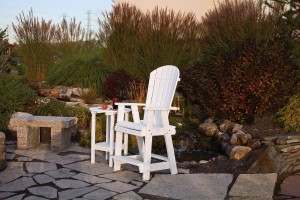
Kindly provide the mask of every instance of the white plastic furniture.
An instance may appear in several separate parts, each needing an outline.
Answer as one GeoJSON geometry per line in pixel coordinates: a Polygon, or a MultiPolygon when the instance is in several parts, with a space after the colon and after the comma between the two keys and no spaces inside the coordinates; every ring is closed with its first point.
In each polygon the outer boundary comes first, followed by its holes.
{"type": "Polygon", "coordinates": [[[171,106],[171,105],[179,78],[179,70],[174,66],[167,65],[159,68],[151,72],[148,87],[146,102],[145,104],[137,103],[117,103],[118,107],[117,122],[115,126],[116,136],[116,144],[115,155],[112,157],[114,161],[114,170],[120,170],[121,164],[128,163],[139,167],[140,173],[143,173],[143,180],[145,181],[150,179],[150,172],[159,170],[170,169],[171,174],[177,174],[176,160],[175,159],[173,145],[171,136],[176,132],[175,127],[170,125],[168,117],[170,110],[177,110],[177,108],[171,106]],[[127,156],[121,154],[123,133],[137,136],[139,155],[127,156]],[[164,136],[167,153],[167,157],[154,154],[152,154],[152,136],[164,136]],[[132,112],[133,122],[130,122],[124,119],[125,106],[130,106],[132,112]],[[144,117],[141,121],[138,111],[138,106],[144,106],[144,117]],[[151,157],[161,161],[159,162],[151,163],[151,157]]]}
{"type": "MultiPolygon", "coordinates": [[[[104,110],[100,107],[91,107],[89,109],[92,115],[91,136],[91,163],[95,163],[95,150],[105,151],[106,153],[106,160],[110,159],[109,160],[109,166],[112,167],[113,165],[112,159],[111,157],[113,154],[114,149],[115,145],[114,138],[114,129],[113,131],[114,123],[114,117],[117,112],[116,110],[104,110]],[[105,114],[106,116],[106,141],[97,143],[95,142],[96,124],[96,114],[105,114]]],[[[124,149],[124,154],[127,155],[128,151],[128,136],[126,133],[124,137],[124,141],[122,144],[122,149],[124,149]]],[[[128,118],[128,113],[131,109],[125,109],[125,120],[129,119],[128,118]]]]}

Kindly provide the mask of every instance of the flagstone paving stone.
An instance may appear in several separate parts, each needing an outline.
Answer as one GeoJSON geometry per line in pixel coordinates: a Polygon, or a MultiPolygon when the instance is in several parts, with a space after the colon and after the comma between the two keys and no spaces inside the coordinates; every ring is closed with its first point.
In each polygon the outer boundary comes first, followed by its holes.
{"type": "Polygon", "coordinates": [[[101,177],[109,179],[123,182],[127,183],[131,181],[140,176],[141,175],[134,172],[128,171],[121,171],[119,172],[112,173],[108,174],[100,175],[98,176],[101,177]]]}
{"type": "Polygon", "coordinates": [[[41,186],[37,187],[34,187],[28,188],[28,191],[33,194],[38,196],[42,196],[48,198],[57,198],[57,189],[54,188],[49,186],[41,186]]]}
{"type": "Polygon", "coordinates": [[[77,188],[81,188],[89,186],[90,184],[87,183],[79,180],[66,179],[62,179],[60,180],[54,181],[53,183],[59,187],[63,189],[69,188],[73,188],[73,189],[77,188]]]}
{"type": "Polygon", "coordinates": [[[229,198],[232,199],[262,199],[266,200],[268,199],[272,200],[273,198],[274,191],[277,178],[277,174],[275,173],[269,173],[267,174],[240,174],[233,185],[229,193],[229,198]]]}
{"type": "Polygon", "coordinates": [[[12,153],[7,153],[5,154],[6,160],[13,160],[16,154],[12,153]]]}
{"type": "Polygon", "coordinates": [[[18,194],[20,195],[16,195],[8,198],[5,200],[22,200],[25,195],[26,194],[18,194]]]}
{"type": "Polygon", "coordinates": [[[298,173],[298,174],[290,176],[285,179],[280,186],[280,194],[285,195],[289,195],[300,198],[300,173],[298,173]]]}
{"type": "Polygon", "coordinates": [[[139,188],[130,184],[123,183],[118,181],[115,182],[109,183],[105,183],[97,184],[96,186],[112,191],[120,193],[122,193],[139,188]]]}
{"type": "Polygon", "coordinates": [[[117,194],[118,193],[113,192],[103,189],[99,189],[97,190],[96,190],[83,196],[83,198],[95,200],[97,199],[98,200],[104,200],[109,198],[117,194]]]}
{"type": "Polygon", "coordinates": [[[38,174],[33,177],[35,181],[39,183],[40,184],[50,183],[56,180],[48,175],[44,174],[38,174]]]}
{"type": "Polygon", "coordinates": [[[91,162],[89,161],[84,161],[82,162],[78,162],[66,165],[64,165],[64,167],[72,169],[78,171],[88,174],[93,175],[98,175],[102,174],[111,173],[113,172],[113,169],[108,166],[107,164],[103,163],[97,163],[91,164],[91,162]]]}
{"type": "Polygon", "coordinates": [[[19,191],[23,191],[29,187],[37,184],[31,179],[33,178],[27,177],[23,177],[8,183],[6,183],[0,186],[0,191],[15,192],[19,191]]]}
{"type": "Polygon", "coordinates": [[[23,170],[23,166],[18,168],[12,167],[14,168],[7,167],[4,171],[0,172],[0,184],[3,183],[11,182],[12,181],[26,174],[23,170]]]}
{"type": "Polygon", "coordinates": [[[40,197],[34,196],[30,196],[23,199],[24,200],[48,200],[48,199],[40,197]]]}
{"type": "Polygon", "coordinates": [[[27,157],[23,156],[16,159],[20,162],[29,162],[33,160],[34,159],[27,157]]]}
{"type": "Polygon", "coordinates": [[[113,199],[118,200],[143,200],[143,198],[136,193],[132,191],[130,191],[128,192],[114,196],[113,199]]]}
{"type": "Polygon", "coordinates": [[[190,174],[168,175],[164,175],[158,174],[153,177],[148,184],[138,191],[138,193],[159,196],[176,199],[200,199],[213,200],[224,199],[227,194],[227,189],[229,185],[233,179],[233,175],[229,174],[190,174]]]}
{"type": "Polygon", "coordinates": [[[93,186],[91,187],[79,188],[75,189],[71,189],[59,192],[58,195],[58,196],[60,200],[69,199],[73,199],[73,198],[81,196],[85,194],[93,191],[97,189],[100,189],[98,188],[93,186]]]}
{"type": "Polygon", "coordinates": [[[78,173],[80,174],[77,174],[74,176],[72,178],[84,181],[90,183],[94,184],[101,183],[111,182],[111,180],[105,178],[101,178],[91,175],[82,173],[78,173]]]}
{"type": "Polygon", "coordinates": [[[51,171],[48,171],[44,173],[56,179],[61,178],[68,178],[75,175],[77,173],[71,172],[70,172],[71,170],[66,168],[63,168],[55,170],[51,171]]]}
{"type": "Polygon", "coordinates": [[[0,192],[0,199],[3,199],[10,196],[15,195],[15,193],[9,192],[0,192]]]}
{"type": "Polygon", "coordinates": [[[57,169],[57,165],[53,163],[34,162],[26,162],[25,164],[26,168],[29,173],[42,173],[47,171],[51,171],[57,169]]]}

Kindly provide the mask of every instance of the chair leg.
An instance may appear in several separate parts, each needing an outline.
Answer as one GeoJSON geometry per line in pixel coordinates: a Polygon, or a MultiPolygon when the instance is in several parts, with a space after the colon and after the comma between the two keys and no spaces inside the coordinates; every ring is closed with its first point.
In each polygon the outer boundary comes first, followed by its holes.
{"type": "Polygon", "coordinates": [[[150,179],[150,171],[151,159],[152,143],[152,135],[148,134],[145,137],[144,155],[143,174],[143,181],[151,180],[150,179]]]}
{"type": "MultiPolygon", "coordinates": [[[[123,144],[122,140],[123,134],[122,132],[116,132],[116,139],[115,154],[117,156],[121,156],[122,148],[122,144],[123,144]]],[[[120,170],[121,168],[121,164],[118,160],[117,162],[114,158],[114,171],[120,170]]]]}
{"type": "Polygon", "coordinates": [[[176,163],[174,152],[174,150],[172,140],[172,136],[170,134],[166,134],[165,136],[164,134],[165,140],[167,153],[170,166],[170,167],[171,174],[176,174],[178,173],[176,163]]]}

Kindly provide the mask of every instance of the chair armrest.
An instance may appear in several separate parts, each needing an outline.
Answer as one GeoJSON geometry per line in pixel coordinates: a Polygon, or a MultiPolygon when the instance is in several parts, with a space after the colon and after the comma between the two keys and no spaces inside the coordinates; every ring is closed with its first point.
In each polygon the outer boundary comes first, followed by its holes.
{"type": "Polygon", "coordinates": [[[122,102],[118,103],[115,103],[115,105],[126,106],[144,106],[147,104],[143,103],[133,103],[122,102]]]}
{"type": "Polygon", "coordinates": [[[158,110],[162,111],[175,110],[179,110],[179,108],[177,107],[172,107],[168,108],[162,107],[145,107],[142,109],[147,110],[155,110],[153,111],[158,110]]]}

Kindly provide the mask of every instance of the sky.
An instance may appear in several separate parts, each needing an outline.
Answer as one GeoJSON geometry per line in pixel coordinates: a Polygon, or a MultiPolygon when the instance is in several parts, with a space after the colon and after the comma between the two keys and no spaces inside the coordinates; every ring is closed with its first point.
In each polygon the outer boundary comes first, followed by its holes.
{"type": "Polygon", "coordinates": [[[88,20],[88,12],[90,12],[91,24],[91,30],[98,30],[97,19],[98,17],[102,17],[103,12],[112,10],[113,2],[112,0],[0,0],[0,27],[3,31],[3,29],[8,28],[9,41],[14,43],[14,32],[12,27],[12,23],[17,24],[17,20],[16,18],[20,13],[24,12],[25,15],[27,15],[32,7],[34,17],[35,16],[40,18],[39,19],[43,18],[46,20],[52,20],[52,22],[57,23],[61,22],[65,15],[67,21],[74,17],[75,17],[77,22],[81,21],[82,24],[86,29],[88,20]]]}

